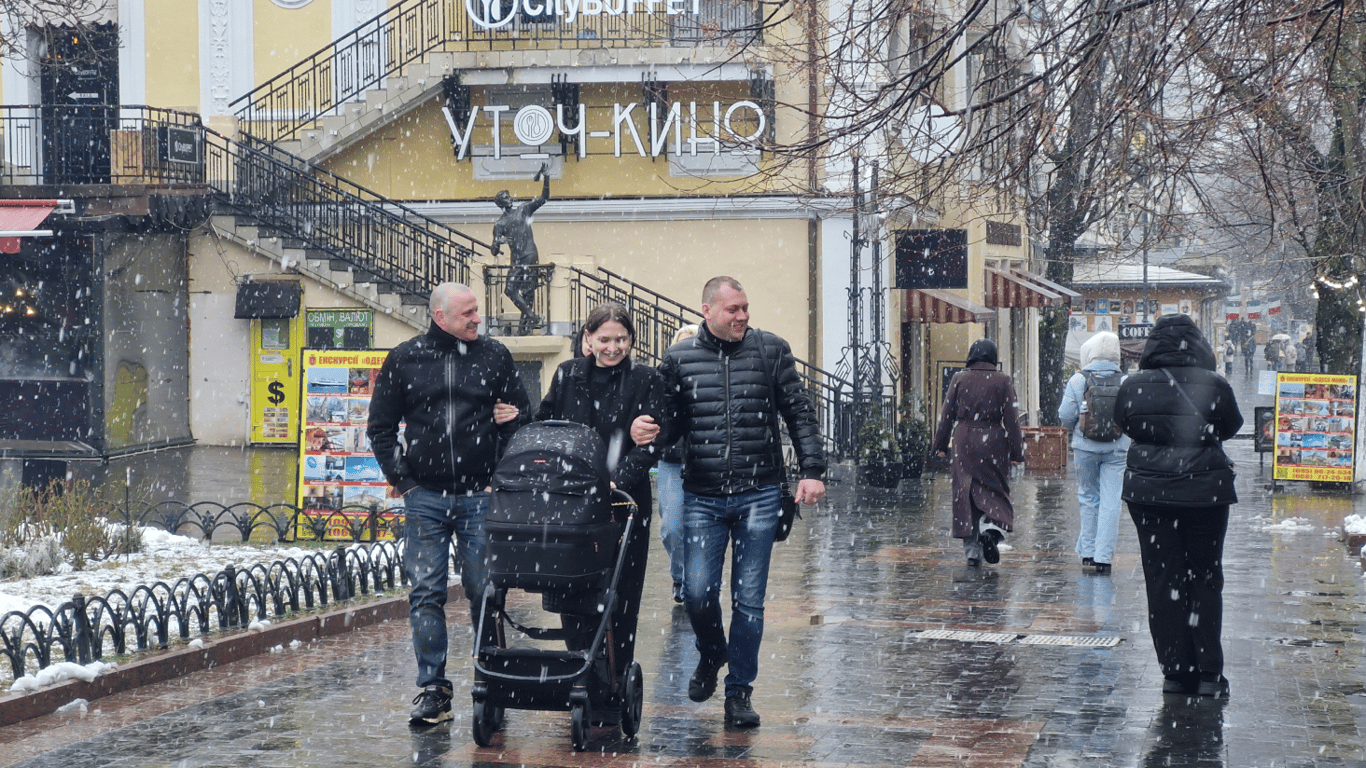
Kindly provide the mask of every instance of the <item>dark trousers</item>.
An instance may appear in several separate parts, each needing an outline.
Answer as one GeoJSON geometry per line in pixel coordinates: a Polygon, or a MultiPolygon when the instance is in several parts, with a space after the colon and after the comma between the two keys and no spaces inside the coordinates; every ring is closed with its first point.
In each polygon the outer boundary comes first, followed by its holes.
{"type": "Polygon", "coordinates": [[[1164,676],[1199,674],[1212,679],[1223,673],[1223,657],[1221,643],[1223,571],[1222,554],[1229,515],[1228,505],[1209,507],[1172,507],[1129,503],[1129,510],[1137,530],[1146,585],[1150,632],[1164,676]]]}

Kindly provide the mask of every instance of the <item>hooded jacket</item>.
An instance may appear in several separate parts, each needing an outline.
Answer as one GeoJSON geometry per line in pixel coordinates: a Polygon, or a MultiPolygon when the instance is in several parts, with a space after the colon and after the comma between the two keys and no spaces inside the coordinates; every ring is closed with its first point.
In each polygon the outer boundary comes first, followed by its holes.
{"type": "Polygon", "coordinates": [[[1128,452],[1122,497],[1127,502],[1145,505],[1180,507],[1213,507],[1235,503],[1234,472],[1221,443],[1235,435],[1244,422],[1228,380],[1215,373],[1215,354],[1189,317],[1182,315],[1160,317],[1152,330],[1139,363],[1140,370],[1123,381],[1116,402],[1116,420],[1133,443],[1128,452]]]}
{"type": "MultiPolygon", "coordinates": [[[[1107,442],[1093,440],[1086,437],[1077,428],[1080,417],[1080,408],[1085,399],[1087,379],[1083,373],[1079,372],[1073,375],[1066,384],[1058,412],[1061,425],[1072,431],[1071,447],[1075,450],[1084,450],[1096,453],[1110,453],[1127,451],[1131,443],[1130,439],[1124,435],[1115,440],[1107,442]]],[[[1120,373],[1121,348],[1116,334],[1101,331],[1081,345],[1080,352],[1081,371],[1097,373],[1120,373]]]]}
{"type": "Polygon", "coordinates": [[[786,424],[798,459],[801,479],[822,479],[826,465],[816,414],[810,395],[801,383],[789,345],[778,335],[752,328],[737,342],[721,342],[702,324],[698,335],[674,344],[667,351],[659,369],[669,401],[671,429],[662,438],[665,445],[680,439],[684,458],[682,475],[686,492],[710,496],[731,495],[783,482],[780,445],[774,443],[779,415],[786,424]]]}
{"type": "Polygon", "coordinates": [[[484,490],[509,436],[530,419],[531,405],[505,345],[484,336],[470,342],[459,340],[432,323],[427,333],[399,344],[387,355],[375,383],[367,429],[373,452],[387,481],[402,494],[418,486],[437,492],[464,493],[484,490]],[[521,415],[504,425],[495,425],[492,408],[497,400],[516,406],[521,415]],[[402,442],[398,437],[400,421],[405,424],[402,442]]]}

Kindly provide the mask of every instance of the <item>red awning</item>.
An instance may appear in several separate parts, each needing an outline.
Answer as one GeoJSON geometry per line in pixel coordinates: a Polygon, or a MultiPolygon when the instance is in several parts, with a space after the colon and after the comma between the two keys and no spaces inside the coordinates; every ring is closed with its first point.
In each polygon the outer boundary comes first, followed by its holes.
{"type": "Polygon", "coordinates": [[[1031,273],[1016,269],[1008,271],[985,266],[986,287],[985,300],[987,306],[1001,308],[1050,307],[1069,305],[1073,298],[1081,298],[1079,294],[1031,273]]]}
{"type": "Polygon", "coordinates": [[[996,312],[990,308],[980,305],[943,290],[931,289],[905,289],[904,293],[902,322],[947,323],[985,323],[996,319],[996,312]]]}
{"type": "MultiPolygon", "coordinates": [[[[0,232],[20,233],[33,231],[34,227],[48,217],[58,206],[58,200],[0,200],[0,232]]],[[[19,250],[19,241],[18,236],[0,237],[0,252],[16,254],[19,250]]]]}

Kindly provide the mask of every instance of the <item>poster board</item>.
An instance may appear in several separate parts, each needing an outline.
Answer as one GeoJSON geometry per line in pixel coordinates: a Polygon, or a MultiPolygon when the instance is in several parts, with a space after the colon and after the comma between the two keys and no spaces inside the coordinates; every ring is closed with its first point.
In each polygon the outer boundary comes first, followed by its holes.
{"type": "Polygon", "coordinates": [[[1281,373],[1277,375],[1275,441],[1273,476],[1276,480],[1290,480],[1349,483],[1353,481],[1357,384],[1356,376],[1347,375],[1281,373]]]}
{"type": "Polygon", "coordinates": [[[388,350],[304,350],[301,354],[303,416],[299,438],[300,454],[297,504],[304,512],[294,534],[299,539],[319,538],[309,520],[326,520],[325,540],[353,540],[355,531],[363,531],[361,539],[394,540],[394,523],[402,517],[402,500],[385,480],[366,435],[371,393],[388,350]]]}

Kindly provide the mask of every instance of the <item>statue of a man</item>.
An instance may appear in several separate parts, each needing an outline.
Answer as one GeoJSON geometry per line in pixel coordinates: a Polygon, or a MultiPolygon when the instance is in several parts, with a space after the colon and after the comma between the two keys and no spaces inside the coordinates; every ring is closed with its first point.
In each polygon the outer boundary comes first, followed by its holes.
{"type": "Polygon", "coordinates": [[[531,326],[541,323],[541,318],[533,311],[533,300],[537,284],[536,275],[527,267],[540,263],[532,231],[532,216],[550,197],[548,164],[543,164],[533,180],[543,180],[543,189],[540,196],[514,207],[512,195],[506,190],[499,191],[493,200],[504,212],[493,227],[492,256],[499,257],[503,245],[507,243],[512,268],[509,272],[505,293],[522,314],[521,331],[524,335],[531,326]]]}

